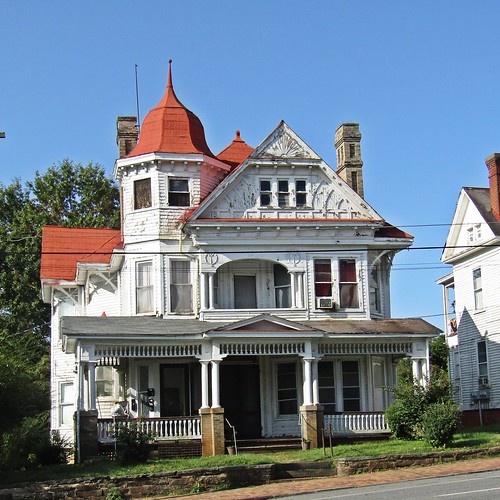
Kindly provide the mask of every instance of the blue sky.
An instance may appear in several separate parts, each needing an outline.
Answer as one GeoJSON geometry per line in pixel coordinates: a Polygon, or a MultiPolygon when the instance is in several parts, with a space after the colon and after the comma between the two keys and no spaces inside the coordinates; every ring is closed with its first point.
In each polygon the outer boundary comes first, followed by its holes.
{"type": "Polygon", "coordinates": [[[83,2],[55,0],[44,2],[0,0],[0,129],[7,137],[0,140],[0,182],[7,185],[16,176],[25,181],[66,158],[83,163],[98,162],[111,174],[117,153],[115,141],[115,117],[136,113],[134,65],[138,65],[141,118],[159,101],[165,88],[168,58],[173,58],[173,79],[178,98],[202,120],[210,148],[217,154],[231,141],[237,128],[249,145],[256,146],[284,119],[325,161],[335,168],[333,132],[341,122],[360,122],[364,168],[365,198],[385,219],[415,235],[414,249],[397,255],[392,276],[392,312],[395,317],[422,316],[441,327],[441,291],[434,280],[449,271],[439,263],[441,251],[418,248],[443,246],[461,186],[488,186],[484,157],[500,150],[499,122],[500,40],[500,1],[430,0],[331,0],[175,1],[87,0],[83,2]]]}

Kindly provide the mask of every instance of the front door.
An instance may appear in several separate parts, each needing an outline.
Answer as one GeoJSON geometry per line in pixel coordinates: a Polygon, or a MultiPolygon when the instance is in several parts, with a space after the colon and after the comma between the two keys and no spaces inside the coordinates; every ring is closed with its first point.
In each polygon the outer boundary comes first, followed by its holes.
{"type": "Polygon", "coordinates": [[[257,438],[262,437],[260,405],[260,384],[259,367],[257,363],[252,363],[226,364],[229,362],[225,361],[220,364],[220,384],[221,404],[224,409],[225,417],[231,425],[235,427],[237,434],[237,438],[257,438]]]}
{"type": "Polygon", "coordinates": [[[234,305],[235,309],[253,309],[257,308],[256,289],[256,277],[249,275],[234,275],[234,305]]]}

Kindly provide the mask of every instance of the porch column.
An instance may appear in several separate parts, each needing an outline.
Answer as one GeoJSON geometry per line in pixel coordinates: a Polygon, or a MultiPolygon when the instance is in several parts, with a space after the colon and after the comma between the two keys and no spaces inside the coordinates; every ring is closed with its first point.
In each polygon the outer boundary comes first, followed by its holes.
{"type": "Polygon", "coordinates": [[[96,401],[96,362],[90,361],[87,366],[88,368],[89,398],[89,410],[97,410],[96,401]]]}
{"type": "Polygon", "coordinates": [[[304,306],[304,286],[303,288],[304,280],[304,273],[302,272],[297,274],[298,288],[298,300],[297,307],[299,308],[303,308],[304,306]]]}
{"type": "Polygon", "coordinates": [[[416,379],[419,384],[422,384],[422,373],[421,368],[420,359],[416,358],[412,358],[412,372],[414,379],[416,379]]]}
{"type": "Polygon", "coordinates": [[[202,272],[201,273],[200,293],[200,297],[201,309],[204,310],[207,308],[207,292],[206,294],[207,286],[207,278],[206,273],[202,272]]]}
{"type": "Polygon", "coordinates": [[[214,308],[214,278],[215,274],[214,273],[210,273],[209,275],[208,273],[208,287],[209,303],[208,308],[211,310],[215,309],[214,308]]]}
{"type": "Polygon", "coordinates": [[[302,358],[303,364],[303,405],[308,406],[312,404],[311,391],[311,364],[312,358],[302,358]]]}
{"type": "Polygon", "coordinates": [[[219,365],[222,360],[211,360],[212,372],[212,403],[211,408],[220,408],[220,399],[219,376],[219,365]]]}
{"type": "Polygon", "coordinates": [[[76,397],[76,410],[85,410],[85,385],[84,366],[81,362],[78,365],[77,373],[75,377],[76,397]]]}
{"type": "Polygon", "coordinates": [[[296,288],[297,290],[296,283],[297,277],[296,273],[292,272],[288,273],[290,274],[291,280],[290,279],[291,285],[291,308],[295,308],[297,307],[296,294],[296,288]]]}
{"type": "Polygon", "coordinates": [[[423,386],[427,386],[429,376],[428,369],[427,360],[425,359],[421,359],[421,370],[422,384],[423,386]]]}
{"type": "Polygon", "coordinates": [[[209,408],[209,397],[208,374],[208,364],[211,362],[204,360],[200,360],[201,366],[201,395],[202,399],[201,404],[201,408],[209,408]]]}
{"type": "Polygon", "coordinates": [[[318,405],[320,404],[319,399],[319,392],[318,367],[319,359],[314,359],[312,362],[312,404],[314,405],[318,405]]]}

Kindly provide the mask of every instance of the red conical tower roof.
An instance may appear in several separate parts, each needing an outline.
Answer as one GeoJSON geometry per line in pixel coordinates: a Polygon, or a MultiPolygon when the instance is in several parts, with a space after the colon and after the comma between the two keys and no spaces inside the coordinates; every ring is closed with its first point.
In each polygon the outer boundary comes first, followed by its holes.
{"type": "Polygon", "coordinates": [[[217,155],[218,159],[230,165],[233,169],[243,162],[253,151],[254,149],[241,139],[239,130],[237,130],[235,137],[231,143],[217,155]]]}
{"type": "Polygon", "coordinates": [[[139,140],[136,147],[126,157],[131,157],[151,153],[205,154],[214,157],[206,142],[203,125],[197,116],[189,110],[180,102],[175,94],[172,83],[171,60],[169,60],[168,80],[165,93],[160,102],[145,116],[140,132],[139,140]]]}

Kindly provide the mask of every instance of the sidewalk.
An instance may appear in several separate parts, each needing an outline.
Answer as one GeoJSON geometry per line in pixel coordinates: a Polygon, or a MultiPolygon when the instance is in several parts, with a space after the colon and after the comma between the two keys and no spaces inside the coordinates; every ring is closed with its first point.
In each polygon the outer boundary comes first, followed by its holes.
{"type": "Polygon", "coordinates": [[[302,493],[308,493],[327,490],[366,486],[410,480],[470,473],[500,469],[500,457],[468,460],[423,467],[406,468],[341,477],[318,478],[280,481],[264,485],[206,493],[177,496],[155,497],[155,500],[178,498],[182,499],[195,498],[202,500],[243,500],[247,499],[260,500],[282,497],[302,493]]]}

